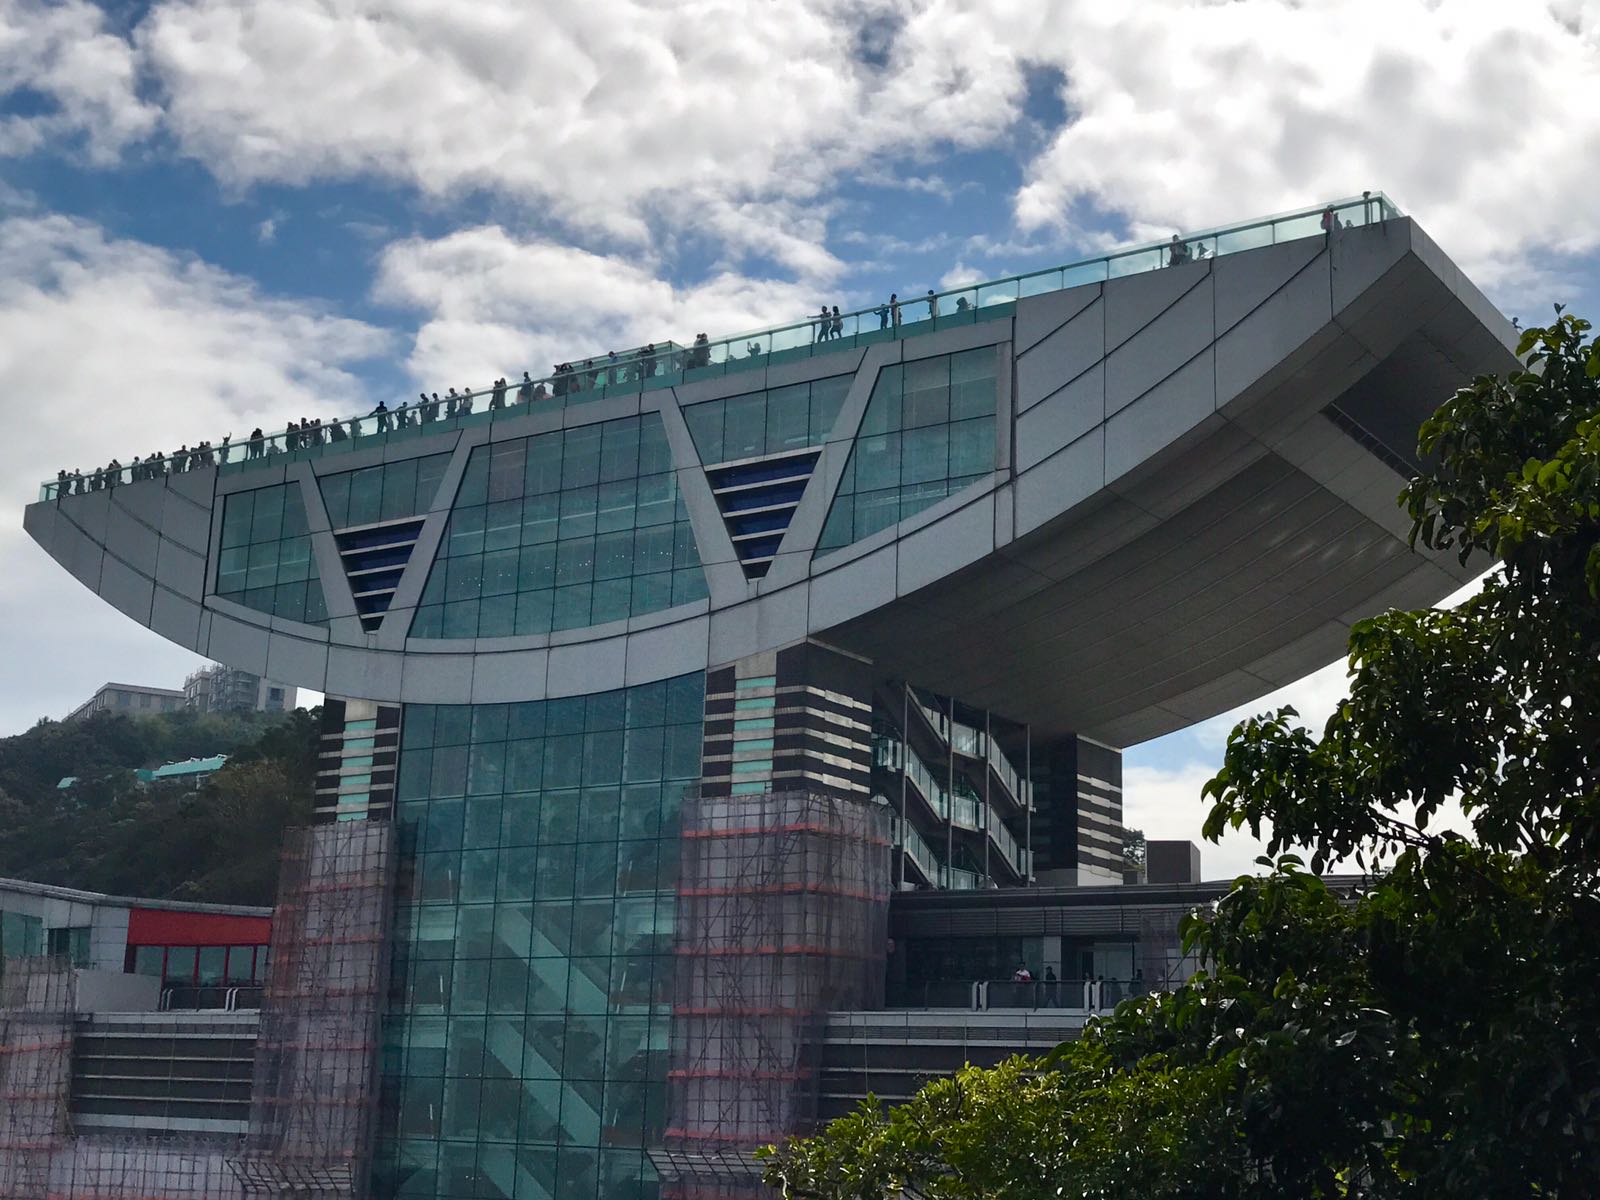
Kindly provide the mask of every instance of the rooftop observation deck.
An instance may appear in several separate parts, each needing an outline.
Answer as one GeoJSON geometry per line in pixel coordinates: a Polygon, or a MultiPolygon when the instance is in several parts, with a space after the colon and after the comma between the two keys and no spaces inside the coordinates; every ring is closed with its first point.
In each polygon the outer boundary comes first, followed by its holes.
{"type": "Polygon", "coordinates": [[[401,398],[384,409],[329,422],[307,432],[275,432],[254,441],[213,439],[210,448],[88,471],[42,483],[41,501],[203,467],[215,467],[226,473],[349,452],[357,448],[522,415],[532,406],[543,410],[647,391],[1009,316],[1019,299],[1285,242],[1326,236],[1330,211],[1341,229],[1374,224],[1402,215],[1381,191],[1182,235],[1032,272],[883,303],[823,320],[821,316],[704,341],[685,347],[666,340],[615,355],[608,353],[573,361],[573,370],[526,381],[519,378],[503,389],[483,388],[435,405],[401,398]]]}

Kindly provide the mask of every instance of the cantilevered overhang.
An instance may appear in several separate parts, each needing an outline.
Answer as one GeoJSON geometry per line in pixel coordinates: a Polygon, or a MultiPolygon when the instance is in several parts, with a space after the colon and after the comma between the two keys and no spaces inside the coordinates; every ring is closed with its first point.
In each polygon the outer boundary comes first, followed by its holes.
{"type": "Polygon", "coordinates": [[[1011,509],[1016,535],[993,553],[829,631],[826,636],[930,687],[1027,718],[1045,732],[1075,730],[1119,747],[1157,736],[1245,703],[1331,662],[1342,653],[1351,623],[1387,608],[1432,604],[1483,570],[1407,549],[1409,524],[1397,504],[1422,420],[1473,375],[1513,368],[1514,330],[1413,223],[1406,220],[1348,234],[1336,244],[1298,243],[1055,296],[1017,317],[1016,479],[1000,489],[999,510],[1011,509]]]}
{"type": "Polygon", "coordinates": [[[1395,503],[1420,421],[1473,374],[1511,368],[1513,330],[1412,222],[1399,217],[1325,239],[1308,238],[1011,301],[932,332],[811,348],[793,360],[564,407],[489,414],[420,436],[369,439],[349,454],[196,470],[29,506],[28,532],[75,577],[135,620],[204,655],[311,689],[378,700],[447,703],[513,701],[600,691],[716,666],[812,637],[858,653],[884,671],[1051,731],[1073,730],[1121,747],[1243,704],[1338,657],[1351,622],[1389,606],[1433,603],[1475,572],[1406,548],[1407,524],[1395,503]],[[475,446],[642,412],[660,412],[706,575],[710,599],[602,626],[542,635],[452,640],[412,638],[408,630],[468,455],[475,446]],[[1003,363],[996,412],[1001,433],[992,475],[914,516],[842,550],[814,550],[879,372],[888,364],[994,345],[1003,363]],[[739,562],[681,412],[694,402],[849,373],[855,377],[766,578],[750,580],[739,562]],[[440,451],[454,455],[387,612],[372,630],[357,613],[319,494],[320,475],[440,451]],[[213,594],[223,496],[276,482],[301,488],[328,613],[326,626],[308,626],[259,613],[213,594]]]}

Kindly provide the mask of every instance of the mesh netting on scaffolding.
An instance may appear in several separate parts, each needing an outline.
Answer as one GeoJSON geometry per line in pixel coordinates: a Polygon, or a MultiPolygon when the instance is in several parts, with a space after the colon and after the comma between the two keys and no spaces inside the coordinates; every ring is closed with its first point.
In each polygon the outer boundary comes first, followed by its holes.
{"type": "Polygon", "coordinates": [[[0,979],[0,1196],[20,1200],[43,1200],[50,1195],[50,1171],[54,1153],[66,1135],[76,977],[66,958],[20,957],[5,961],[0,979]]]}
{"type": "Polygon", "coordinates": [[[685,800],[678,904],[669,1125],[658,1159],[672,1195],[699,1198],[746,1194],[755,1180],[749,1154],[757,1147],[812,1128],[817,1111],[816,1034],[821,1015],[830,1009],[881,1007],[887,939],[889,844],[885,809],[861,802],[797,791],[733,797],[698,797],[685,800]]]}
{"type": "Polygon", "coordinates": [[[394,826],[387,822],[358,821],[291,829],[286,839],[273,932],[272,955],[264,997],[246,1149],[232,1164],[247,1196],[292,1195],[332,1200],[363,1195],[376,1109],[376,1058],[387,978],[396,866],[394,826]]]}
{"type": "Polygon", "coordinates": [[[56,1154],[50,1200],[233,1200],[243,1193],[228,1163],[229,1151],[215,1135],[168,1135],[157,1139],[145,1134],[122,1136],[100,1133],[76,1136],[56,1154]]]}

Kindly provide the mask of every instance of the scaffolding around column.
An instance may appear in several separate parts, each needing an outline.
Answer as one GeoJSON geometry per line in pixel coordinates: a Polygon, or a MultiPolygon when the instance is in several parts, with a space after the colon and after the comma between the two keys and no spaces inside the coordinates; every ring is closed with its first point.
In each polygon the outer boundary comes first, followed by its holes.
{"type": "Polygon", "coordinates": [[[792,791],[741,796],[702,796],[685,799],[678,904],[668,1123],[663,1148],[654,1155],[668,1195],[690,1200],[760,1194],[752,1152],[758,1147],[814,1128],[818,1090],[816,1033],[823,1013],[833,1009],[882,1007],[891,867],[887,809],[869,802],[792,791]]]}
{"type": "Polygon", "coordinates": [[[388,979],[396,868],[394,826],[387,822],[355,821],[292,829],[286,837],[256,1060],[246,1150],[232,1163],[246,1196],[294,1196],[317,1200],[356,1200],[365,1195],[377,1106],[377,1050],[388,979]]]}
{"type": "Polygon", "coordinates": [[[206,1134],[170,1134],[158,1137],[147,1134],[119,1135],[98,1132],[73,1136],[56,1154],[50,1200],[238,1200],[243,1193],[228,1158],[238,1147],[228,1139],[206,1134]]]}
{"type": "Polygon", "coordinates": [[[52,1159],[68,1133],[68,1104],[75,997],[75,975],[66,958],[19,957],[5,962],[0,981],[0,1196],[20,1200],[44,1200],[51,1195],[52,1159]]]}

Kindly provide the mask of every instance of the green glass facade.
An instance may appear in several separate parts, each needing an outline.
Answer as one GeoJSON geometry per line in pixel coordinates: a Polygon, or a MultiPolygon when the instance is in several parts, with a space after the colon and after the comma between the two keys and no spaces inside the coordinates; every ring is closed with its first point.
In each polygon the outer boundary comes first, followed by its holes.
{"type": "Polygon", "coordinates": [[[904,520],[991,473],[996,465],[997,353],[993,346],[886,367],[880,372],[818,544],[818,552],[843,547],[904,520]]]}
{"type": "Polygon", "coordinates": [[[448,452],[319,477],[319,484],[332,530],[340,530],[425,514],[433,503],[451,457],[448,452]]]}
{"type": "Polygon", "coordinates": [[[855,376],[843,375],[696,404],[682,410],[702,462],[707,466],[822,445],[830,433],[855,376]]]}
{"type": "Polygon", "coordinates": [[[304,505],[299,484],[285,483],[225,496],[216,581],[216,595],[274,616],[308,624],[325,625],[327,616],[324,595],[311,546],[304,505]]]}
{"type": "Polygon", "coordinates": [[[413,638],[467,638],[534,634],[596,625],[704,599],[709,594],[695,541],[681,497],[660,415],[650,413],[476,448],[467,464],[444,537],[411,628],[413,638]]]}
{"type": "Polygon", "coordinates": [[[658,1188],[644,1152],[663,1132],[680,803],[699,778],[705,679],[698,673],[664,682],[570,699],[506,705],[452,706],[409,705],[404,709],[397,806],[404,851],[395,961],[397,1000],[383,1056],[388,1134],[375,1159],[375,1194],[380,1197],[530,1197],[539,1200],[631,1200],[655,1196],[658,1188]]]}

